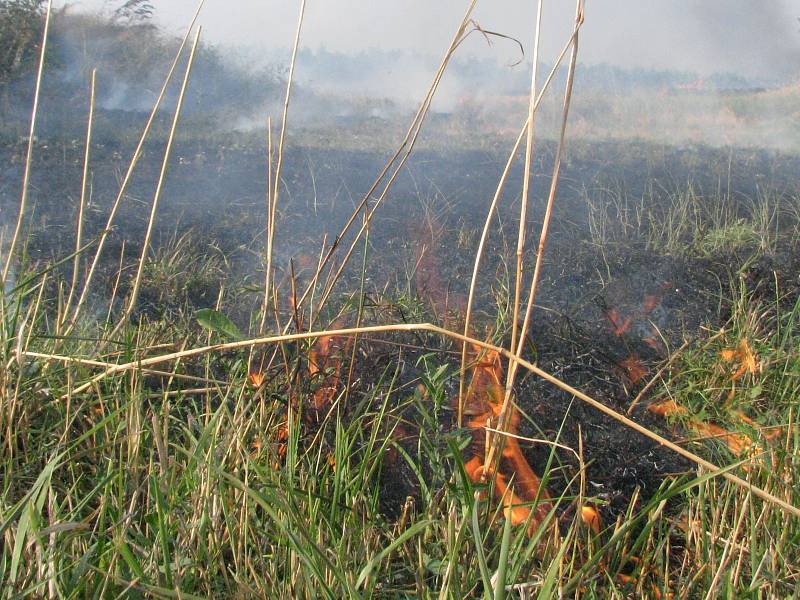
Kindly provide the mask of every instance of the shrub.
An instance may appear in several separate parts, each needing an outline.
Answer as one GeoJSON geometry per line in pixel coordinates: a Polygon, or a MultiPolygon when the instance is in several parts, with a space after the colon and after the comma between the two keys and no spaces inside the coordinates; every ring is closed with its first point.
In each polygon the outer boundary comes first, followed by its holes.
{"type": "Polygon", "coordinates": [[[42,6],[44,0],[0,0],[0,83],[4,83],[14,79],[26,71],[35,60],[39,47],[43,23],[42,6]]]}

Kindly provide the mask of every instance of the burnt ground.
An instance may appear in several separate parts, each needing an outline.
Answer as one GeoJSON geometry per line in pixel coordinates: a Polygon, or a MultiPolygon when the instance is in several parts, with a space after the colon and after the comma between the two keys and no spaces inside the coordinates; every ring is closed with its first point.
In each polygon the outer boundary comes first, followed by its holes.
{"type": "MultiPolygon", "coordinates": [[[[743,202],[767,188],[777,194],[796,194],[797,158],[762,151],[656,147],[631,142],[573,146],[565,161],[527,357],[539,366],[622,413],[649,376],[631,377],[631,356],[649,373],[685,339],[697,336],[702,325],[718,326],[727,319],[724,297],[730,295],[730,283],[742,277],[750,289],[768,299],[775,298],[775,280],[791,303],[800,289],[798,253],[789,247],[751,262],[748,254],[689,257],[658,252],[633,237],[600,250],[588,234],[587,198],[603,198],[611,188],[620,197],[659,203],[690,185],[696,192],[712,195],[727,187],[743,202]]],[[[499,150],[464,150],[445,155],[422,151],[415,156],[380,210],[372,228],[367,286],[375,299],[388,280],[391,294],[418,293],[425,305],[434,293],[452,295],[450,306],[457,306],[467,287],[478,234],[505,158],[499,150]],[[436,291],[419,284],[425,273],[413,272],[424,244],[437,279],[436,291]],[[418,238],[425,229],[436,228],[435,235],[418,238]]],[[[227,256],[231,280],[243,288],[261,284],[260,255],[264,233],[265,151],[256,144],[183,140],[177,145],[159,213],[154,243],[157,248],[186,231],[193,231],[199,251],[213,247],[227,256]]],[[[645,497],[657,489],[665,475],[690,471],[692,465],[531,375],[518,383],[518,404],[527,416],[519,433],[553,440],[561,429],[560,443],[577,449],[579,427],[588,466],[589,494],[604,499],[607,518],[622,512],[637,486],[645,497]]],[[[380,169],[385,157],[366,152],[293,148],[287,153],[276,245],[278,273],[286,274],[291,257],[301,280],[318,252],[324,234],[331,240],[380,169]]],[[[51,260],[71,249],[79,188],[82,151],[80,144],[44,140],[36,147],[31,198],[34,208],[28,252],[35,262],[51,260]]],[[[123,241],[129,258],[138,255],[161,156],[158,140],[147,147],[110,241],[95,302],[101,306],[114,278],[123,241]]],[[[515,236],[521,166],[512,171],[489,244],[478,292],[477,322],[487,330],[494,324],[495,297],[507,282],[515,236]]],[[[99,233],[130,154],[130,142],[111,139],[96,146],[86,237],[99,233]]],[[[0,149],[0,204],[6,225],[17,201],[23,145],[7,144],[0,149]]],[[[407,496],[416,494],[413,475],[400,461],[397,472],[384,473],[386,514],[396,513],[407,496]]],[[[358,367],[365,385],[397,359],[396,347],[378,345],[367,352],[358,367]]],[[[549,182],[547,163],[553,148],[546,144],[536,167],[531,222],[539,223],[549,182]]],[[[228,313],[244,327],[260,302],[258,294],[241,293],[228,313]]],[[[524,447],[531,466],[540,472],[550,452],[549,446],[524,447]]],[[[188,304],[197,308],[211,305],[217,296],[212,289],[195,291],[188,304]]],[[[419,374],[415,352],[406,352],[402,380],[413,381],[419,374]]],[[[640,409],[633,418],[656,431],[665,431],[665,422],[640,409]]],[[[573,476],[576,464],[568,453],[559,452],[564,481],[573,476]]],[[[357,288],[360,273],[355,268],[345,273],[341,294],[357,288]]],[[[444,433],[453,427],[445,410],[441,426],[444,433]]],[[[565,483],[554,479],[550,490],[557,495],[565,483]]],[[[539,232],[532,226],[528,240],[536,240],[539,232]]],[[[393,318],[413,318],[398,309],[393,318]]],[[[361,265],[361,254],[356,251],[352,264],[361,265]]],[[[433,348],[441,348],[441,341],[425,340],[433,348]]]]}
{"type": "MultiPolygon", "coordinates": [[[[719,289],[721,274],[739,277],[751,294],[773,303],[777,297],[789,311],[800,296],[800,253],[782,252],[752,260],[737,270],[735,261],[709,258],[679,259],[641,253],[620,256],[611,268],[611,280],[604,285],[582,286],[583,301],[572,303],[573,313],[543,307],[537,312],[525,358],[623,415],[668,355],[684,341],[702,337],[700,327],[719,328],[730,316],[725,289],[719,289]],[[608,306],[615,306],[621,315],[632,315],[630,328],[617,336],[617,325],[607,318],[608,306]],[[632,381],[624,359],[635,355],[643,369],[640,380],[632,381]],[[644,317],[641,307],[645,297],[658,297],[658,305],[644,317]],[[659,346],[649,342],[653,324],[658,325],[662,342],[659,346]],[[647,266],[648,277],[641,276],[643,265],[647,266]]],[[[516,401],[524,416],[518,433],[527,437],[556,441],[577,451],[582,444],[586,464],[587,494],[597,499],[604,522],[611,522],[625,512],[636,489],[644,501],[659,489],[667,476],[696,473],[696,465],[535,376],[521,370],[516,389],[516,401]]],[[[384,475],[385,508],[390,515],[399,510],[408,495],[416,495],[415,474],[402,463],[384,475]]],[[[577,494],[578,461],[571,452],[557,450],[549,490],[552,496],[577,494]]],[[[630,418],[674,441],[690,434],[645,410],[653,393],[646,394],[630,418]]],[[[542,473],[552,453],[548,444],[521,444],[533,471],[542,473]]],[[[379,365],[396,360],[396,355],[372,349],[379,365]]],[[[406,445],[412,455],[416,440],[412,433],[406,445]]],[[[414,364],[414,353],[405,356],[405,364],[414,364]]],[[[451,396],[458,394],[455,382],[450,389],[451,396]]],[[[578,268],[592,269],[589,261],[578,268]]],[[[457,359],[451,365],[457,374],[457,359]]]]}

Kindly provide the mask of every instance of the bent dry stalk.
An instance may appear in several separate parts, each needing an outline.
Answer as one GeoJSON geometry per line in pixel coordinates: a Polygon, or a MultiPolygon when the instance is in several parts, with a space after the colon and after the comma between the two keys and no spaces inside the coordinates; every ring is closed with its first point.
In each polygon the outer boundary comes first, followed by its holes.
{"type": "Polygon", "coordinates": [[[601,403],[556,377],[504,348],[445,329],[429,323],[413,323],[350,328],[289,334],[210,345],[138,360],[113,366],[84,384],[71,390],[60,398],[64,400],[90,389],[108,376],[176,360],[213,353],[262,345],[281,344],[285,342],[319,338],[324,336],[341,337],[367,333],[408,332],[427,332],[496,352],[558,388],[568,393],[633,430],[686,458],[703,468],[724,478],[756,495],[787,513],[800,518],[800,509],[702,458],[601,403]]]}

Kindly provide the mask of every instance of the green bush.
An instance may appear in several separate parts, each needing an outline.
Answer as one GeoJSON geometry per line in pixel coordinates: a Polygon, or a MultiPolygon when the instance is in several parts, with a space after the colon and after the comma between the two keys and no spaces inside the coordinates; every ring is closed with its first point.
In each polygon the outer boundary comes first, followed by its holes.
{"type": "Polygon", "coordinates": [[[35,60],[39,47],[43,22],[42,6],[44,0],[0,0],[0,83],[8,82],[26,71],[35,60]]]}

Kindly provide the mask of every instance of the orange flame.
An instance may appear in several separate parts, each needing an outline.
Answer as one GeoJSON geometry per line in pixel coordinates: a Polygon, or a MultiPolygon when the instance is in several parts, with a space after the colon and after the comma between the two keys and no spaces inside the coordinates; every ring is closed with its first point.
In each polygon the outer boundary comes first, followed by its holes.
{"type": "Polygon", "coordinates": [[[635,384],[645,377],[649,372],[636,354],[632,354],[618,364],[622,369],[625,376],[631,384],[635,384]]]}
{"type": "Polygon", "coordinates": [[[321,410],[331,404],[335,398],[340,381],[342,358],[341,354],[345,345],[340,338],[333,336],[320,336],[310,352],[308,369],[313,381],[318,376],[321,380],[319,386],[314,391],[312,398],[312,405],[314,409],[321,410]]]}
{"type": "MultiPolygon", "coordinates": [[[[718,438],[726,444],[733,454],[740,456],[758,449],[750,437],[744,434],[733,433],[715,424],[705,422],[695,418],[690,418],[687,425],[701,437],[711,437],[718,438]]],[[[670,399],[649,405],[648,409],[650,412],[665,417],[672,415],[684,415],[688,412],[684,407],[677,405],[674,400],[670,399]]]]}
{"type": "Polygon", "coordinates": [[[748,340],[744,338],[735,349],[725,349],[720,352],[720,357],[723,362],[738,364],[739,368],[731,375],[731,380],[736,381],[747,373],[755,374],[759,367],[754,353],[750,347],[748,340]]]}
{"type": "Polygon", "coordinates": [[[257,388],[262,386],[265,378],[264,373],[260,372],[251,372],[248,376],[248,380],[252,387],[257,388]]]}
{"type": "MultiPolygon", "coordinates": [[[[473,439],[474,454],[465,466],[467,473],[472,481],[477,483],[494,476],[494,494],[504,507],[504,513],[515,526],[529,521],[531,532],[544,520],[552,507],[547,491],[541,488],[541,480],[533,471],[525,458],[515,437],[506,436],[498,473],[490,467],[488,473],[484,466],[485,439],[482,430],[491,418],[494,422],[501,415],[503,400],[503,387],[501,383],[503,371],[500,355],[495,351],[482,353],[476,348],[479,358],[472,366],[472,378],[465,396],[465,412],[468,416],[467,425],[474,428],[473,439]],[[533,512],[531,506],[538,499],[539,503],[533,512]],[[508,484],[513,478],[513,486],[508,484]]],[[[519,424],[519,415],[512,405],[507,431],[512,434],[517,432],[519,424]]]]}
{"type": "MultiPolygon", "coordinates": [[[[612,330],[615,336],[620,337],[629,332],[634,321],[648,317],[660,304],[664,293],[671,285],[669,282],[662,284],[656,293],[645,294],[643,300],[641,308],[630,315],[624,316],[614,307],[608,308],[605,313],[612,327],[612,330]]],[[[655,327],[651,327],[651,335],[642,340],[658,352],[662,352],[663,348],[659,340],[658,332],[655,327]]]]}
{"type": "Polygon", "coordinates": [[[581,507],[581,518],[584,524],[592,530],[595,535],[600,534],[601,520],[599,514],[595,508],[587,505],[581,507]]]}
{"type": "Polygon", "coordinates": [[[625,334],[629,330],[632,323],[632,319],[630,316],[623,318],[622,317],[617,309],[612,308],[607,311],[607,317],[611,323],[613,330],[615,336],[619,337],[625,334]]]}

